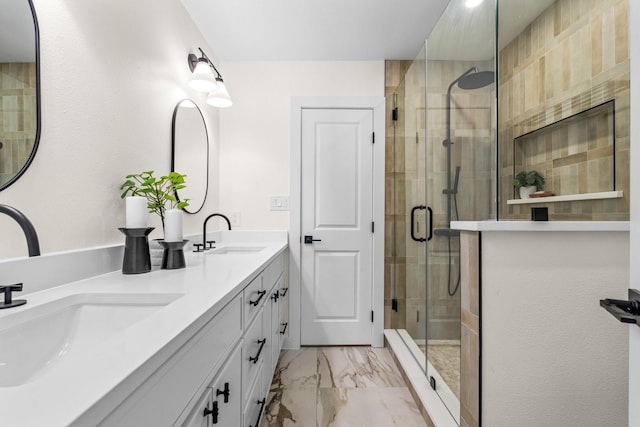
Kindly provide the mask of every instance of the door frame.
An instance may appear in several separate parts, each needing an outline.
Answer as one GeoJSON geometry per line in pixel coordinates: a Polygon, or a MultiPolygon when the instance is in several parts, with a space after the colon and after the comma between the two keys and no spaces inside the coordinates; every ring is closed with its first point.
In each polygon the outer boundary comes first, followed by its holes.
{"type": "MultiPolygon", "coordinates": [[[[629,288],[640,289],[640,267],[637,263],[638,256],[640,256],[640,197],[637,192],[640,188],[640,169],[630,167],[630,281],[629,288]]],[[[632,24],[640,18],[640,5],[633,1],[629,1],[629,35],[630,73],[630,117],[637,116],[640,111],[640,40],[640,27],[632,24]]],[[[640,329],[636,326],[628,326],[629,330],[629,389],[628,406],[629,415],[628,426],[634,426],[640,425],[640,407],[637,403],[640,398],[640,329]]],[[[637,164],[640,160],[640,121],[631,119],[630,128],[630,165],[637,164]]]]}
{"type": "Polygon", "coordinates": [[[369,109],[373,111],[373,126],[375,134],[375,142],[373,148],[373,220],[375,224],[375,231],[373,237],[372,304],[374,315],[371,343],[375,347],[384,347],[384,240],[385,234],[384,217],[385,176],[385,97],[292,97],[291,102],[290,214],[289,241],[290,254],[289,271],[290,301],[294,302],[290,307],[290,333],[283,347],[290,349],[299,349],[301,340],[301,271],[300,267],[301,257],[301,197],[302,109],[344,109],[369,109]]]}

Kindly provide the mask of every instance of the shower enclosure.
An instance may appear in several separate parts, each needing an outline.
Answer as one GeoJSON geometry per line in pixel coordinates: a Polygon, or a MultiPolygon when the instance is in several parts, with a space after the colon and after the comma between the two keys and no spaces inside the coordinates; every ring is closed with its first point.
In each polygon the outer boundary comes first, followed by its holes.
{"type": "Polygon", "coordinates": [[[388,263],[392,312],[390,326],[396,329],[423,369],[429,381],[458,423],[460,419],[460,369],[461,357],[459,232],[451,227],[451,221],[496,219],[496,134],[495,35],[495,1],[486,1],[474,8],[465,7],[465,0],[452,0],[438,22],[418,56],[407,67],[402,80],[391,95],[390,138],[393,142],[391,162],[392,169],[388,176],[393,185],[387,211],[392,233],[388,263]]]}

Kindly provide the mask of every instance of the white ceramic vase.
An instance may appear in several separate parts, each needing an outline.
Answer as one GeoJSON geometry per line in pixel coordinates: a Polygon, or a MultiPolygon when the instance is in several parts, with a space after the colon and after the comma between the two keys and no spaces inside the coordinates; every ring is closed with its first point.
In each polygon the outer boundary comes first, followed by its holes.
{"type": "Polygon", "coordinates": [[[528,199],[532,193],[533,194],[536,191],[537,187],[535,186],[529,186],[525,187],[519,187],[519,193],[520,199],[528,199]]]}

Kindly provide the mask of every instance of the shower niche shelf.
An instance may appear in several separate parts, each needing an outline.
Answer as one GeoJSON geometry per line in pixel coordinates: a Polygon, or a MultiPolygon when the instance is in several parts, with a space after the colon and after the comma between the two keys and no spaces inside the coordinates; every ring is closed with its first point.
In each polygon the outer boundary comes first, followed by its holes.
{"type": "Polygon", "coordinates": [[[623,198],[623,191],[616,191],[615,100],[610,100],[513,138],[513,176],[522,171],[538,170],[546,179],[546,188],[560,195],[525,199],[515,199],[515,188],[513,199],[507,201],[507,205],[531,204],[623,198]]]}
{"type": "Polygon", "coordinates": [[[507,200],[508,205],[528,204],[547,203],[570,201],[593,200],[604,199],[623,198],[623,191],[609,191],[607,192],[590,193],[556,196],[542,197],[523,199],[517,199],[507,200]]]}

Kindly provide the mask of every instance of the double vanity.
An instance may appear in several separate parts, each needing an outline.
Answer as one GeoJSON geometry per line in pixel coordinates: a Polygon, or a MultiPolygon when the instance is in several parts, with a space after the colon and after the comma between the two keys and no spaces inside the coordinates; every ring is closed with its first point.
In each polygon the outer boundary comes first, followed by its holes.
{"type": "Polygon", "coordinates": [[[222,232],[217,248],[200,253],[186,252],[186,268],[178,270],[155,269],[146,274],[124,275],[118,271],[31,293],[25,282],[25,295],[13,295],[28,301],[26,305],[0,311],[0,406],[2,425],[19,426],[45,425],[58,426],[132,426],[151,425],[256,427],[263,410],[280,349],[288,332],[288,267],[287,236],[285,232],[263,233],[222,232]]]}

